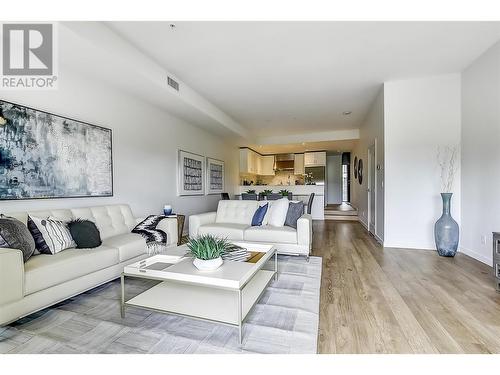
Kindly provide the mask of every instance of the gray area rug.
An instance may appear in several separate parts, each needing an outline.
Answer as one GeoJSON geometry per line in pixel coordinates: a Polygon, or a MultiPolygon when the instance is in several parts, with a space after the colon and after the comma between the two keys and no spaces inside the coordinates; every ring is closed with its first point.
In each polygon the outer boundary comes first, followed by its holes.
{"type": "MultiPolygon", "coordinates": [[[[319,317],[319,307],[322,258],[312,256],[308,262],[302,257],[279,256],[280,273],[278,281],[273,281],[248,316],[243,328],[243,345],[238,345],[238,329],[219,324],[127,307],[125,320],[120,318],[120,280],[113,281],[20,320],[6,327],[0,327],[0,353],[210,353],[214,354],[231,353],[316,353],[319,317]]],[[[127,296],[136,295],[154,285],[151,281],[129,278],[127,282],[127,296]]]]}

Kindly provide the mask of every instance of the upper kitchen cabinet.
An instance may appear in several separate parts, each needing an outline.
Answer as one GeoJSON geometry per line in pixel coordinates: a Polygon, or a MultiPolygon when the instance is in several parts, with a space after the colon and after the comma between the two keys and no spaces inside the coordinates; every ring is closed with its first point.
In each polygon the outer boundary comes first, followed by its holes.
{"type": "Polygon", "coordinates": [[[261,163],[260,164],[261,168],[258,174],[263,175],[275,175],[274,166],[275,159],[274,155],[262,155],[264,156],[260,156],[261,163]]]}
{"type": "Polygon", "coordinates": [[[322,166],[326,166],[326,154],[325,150],[320,152],[308,152],[304,154],[304,163],[305,167],[322,166]]]}
{"type": "Polygon", "coordinates": [[[254,174],[259,175],[274,175],[274,156],[272,155],[264,156],[248,148],[241,148],[240,151],[240,173],[254,174]]]}
{"type": "Polygon", "coordinates": [[[294,154],[294,174],[297,175],[301,175],[305,174],[304,155],[305,154],[294,154]]]}

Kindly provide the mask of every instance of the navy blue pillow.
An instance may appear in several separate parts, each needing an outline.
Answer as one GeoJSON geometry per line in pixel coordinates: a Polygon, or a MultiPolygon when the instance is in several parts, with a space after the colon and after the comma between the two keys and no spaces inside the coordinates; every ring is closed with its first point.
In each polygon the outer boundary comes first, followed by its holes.
{"type": "Polygon", "coordinates": [[[268,208],[268,203],[267,203],[264,205],[259,207],[256,211],[252,219],[252,221],[251,225],[254,226],[261,226],[266,213],[268,208]]]}

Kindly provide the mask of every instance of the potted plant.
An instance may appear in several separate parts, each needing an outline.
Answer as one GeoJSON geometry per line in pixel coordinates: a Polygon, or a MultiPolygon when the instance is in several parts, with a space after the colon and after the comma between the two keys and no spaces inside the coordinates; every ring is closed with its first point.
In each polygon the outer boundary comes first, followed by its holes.
{"type": "Polygon", "coordinates": [[[248,189],[246,193],[249,194],[256,194],[256,190],[252,189],[249,190],[248,189]]]}
{"type": "Polygon", "coordinates": [[[194,258],[193,263],[195,267],[202,271],[210,271],[219,268],[223,263],[222,255],[227,251],[234,249],[235,245],[231,243],[226,239],[207,234],[194,238],[190,239],[187,245],[191,254],[194,258]]]}
{"type": "Polygon", "coordinates": [[[272,194],[273,191],[269,189],[267,189],[263,190],[260,194],[259,192],[259,195],[262,199],[267,198],[268,195],[272,194]]]}
{"type": "Polygon", "coordinates": [[[283,197],[287,197],[289,196],[291,192],[285,189],[281,190],[279,192],[283,197]]]}

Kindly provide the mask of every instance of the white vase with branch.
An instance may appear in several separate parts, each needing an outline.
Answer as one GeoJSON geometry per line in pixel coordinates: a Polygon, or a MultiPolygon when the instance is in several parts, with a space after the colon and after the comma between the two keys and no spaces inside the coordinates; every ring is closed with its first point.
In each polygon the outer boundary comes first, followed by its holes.
{"type": "Polygon", "coordinates": [[[451,217],[451,202],[452,192],[459,165],[460,150],[459,145],[448,145],[446,146],[439,146],[437,152],[437,159],[440,170],[441,187],[442,191],[441,194],[443,205],[442,215],[435,224],[434,232],[435,236],[436,248],[440,256],[454,257],[458,248],[459,234],[459,228],[458,223],[451,217]]]}

